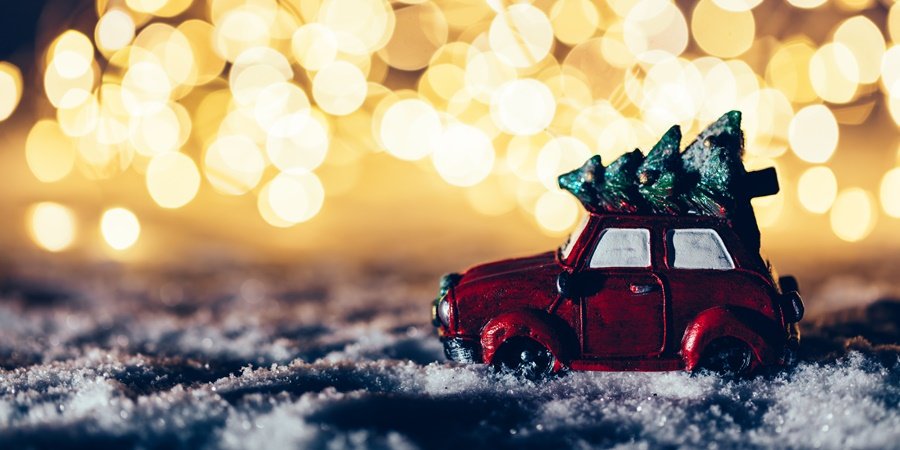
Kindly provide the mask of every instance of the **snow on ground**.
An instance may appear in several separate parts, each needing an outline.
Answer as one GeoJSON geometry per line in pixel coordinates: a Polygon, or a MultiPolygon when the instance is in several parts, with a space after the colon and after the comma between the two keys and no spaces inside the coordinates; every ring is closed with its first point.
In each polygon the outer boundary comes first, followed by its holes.
{"type": "Polygon", "coordinates": [[[340,268],[234,267],[184,273],[132,273],[120,267],[8,269],[0,280],[0,447],[257,448],[595,448],[599,447],[810,448],[900,448],[900,347],[900,302],[884,299],[865,306],[833,311],[806,323],[802,361],[796,368],[738,381],[683,373],[570,373],[539,385],[496,374],[481,366],[459,366],[446,362],[428,321],[429,301],[436,288],[434,274],[398,274],[390,268],[340,268]]]}

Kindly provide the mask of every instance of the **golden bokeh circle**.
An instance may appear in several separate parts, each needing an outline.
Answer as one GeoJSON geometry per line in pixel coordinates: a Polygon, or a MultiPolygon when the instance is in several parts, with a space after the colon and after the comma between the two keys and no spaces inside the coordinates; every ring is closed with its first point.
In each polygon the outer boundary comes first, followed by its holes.
{"type": "Polygon", "coordinates": [[[753,13],[749,9],[741,11],[735,11],[722,8],[715,0],[700,0],[693,9],[691,20],[691,29],[695,40],[701,49],[711,55],[724,58],[730,58],[738,56],[749,50],[754,41],[756,26],[753,13]]]}
{"type": "Polygon", "coordinates": [[[836,236],[847,242],[857,242],[867,237],[874,229],[877,218],[877,209],[872,195],[864,189],[857,187],[852,187],[843,190],[839,193],[831,209],[830,218],[831,227],[836,236]]]}
{"type": "Polygon", "coordinates": [[[392,36],[385,46],[378,51],[378,55],[390,66],[401,70],[412,71],[426,67],[437,50],[447,42],[449,30],[447,22],[441,9],[434,3],[430,1],[404,6],[395,10],[396,24],[392,36]]]}

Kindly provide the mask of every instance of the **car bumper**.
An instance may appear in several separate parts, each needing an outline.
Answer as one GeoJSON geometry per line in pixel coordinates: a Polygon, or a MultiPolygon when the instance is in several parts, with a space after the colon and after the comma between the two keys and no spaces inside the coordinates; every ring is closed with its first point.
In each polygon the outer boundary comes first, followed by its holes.
{"type": "Polygon", "coordinates": [[[480,343],[474,339],[455,337],[442,338],[445,356],[452,361],[463,363],[476,363],[481,362],[481,348],[480,343]]]}

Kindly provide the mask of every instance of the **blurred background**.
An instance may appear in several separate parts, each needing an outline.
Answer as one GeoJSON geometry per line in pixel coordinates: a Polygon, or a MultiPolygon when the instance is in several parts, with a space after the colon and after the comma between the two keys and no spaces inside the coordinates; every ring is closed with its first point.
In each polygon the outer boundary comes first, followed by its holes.
{"type": "Polygon", "coordinates": [[[480,261],[558,246],[582,212],[575,198],[557,189],[554,178],[598,153],[606,163],[635,147],[646,152],[670,125],[681,124],[687,144],[696,132],[731,108],[743,111],[747,168],[777,167],[782,189],[778,195],[754,200],[765,250],[782,273],[795,273],[811,282],[852,272],[893,274],[900,242],[900,156],[897,130],[900,114],[900,7],[887,0],[702,0],[698,2],[655,0],[408,0],[60,0],[5,3],[0,32],[0,137],[0,212],[0,239],[7,267],[27,259],[70,265],[87,261],[170,268],[222,262],[316,265],[325,262],[383,262],[436,274],[480,261]]]}
{"type": "Polygon", "coordinates": [[[2,448],[444,448],[613,447],[760,447],[889,448],[898,441],[900,300],[900,7],[887,0],[406,0],[10,0],[0,3],[0,436],[2,448]],[[806,307],[799,367],[748,380],[734,381],[684,374],[574,373],[540,386],[445,361],[428,313],[440,274],[490,260],[548,250],[560,244],[583,212],[576,199],[556,187],[555,178],[598,153],[606,163],[636,147],[646,152],[673,123],[682,126],[685,146],[707,124],[734,108],[743,112],[747,169],[777,167],[782,192],[752,201],[762,230],[762,247],[781,275],[797,275],[806,307]]]}

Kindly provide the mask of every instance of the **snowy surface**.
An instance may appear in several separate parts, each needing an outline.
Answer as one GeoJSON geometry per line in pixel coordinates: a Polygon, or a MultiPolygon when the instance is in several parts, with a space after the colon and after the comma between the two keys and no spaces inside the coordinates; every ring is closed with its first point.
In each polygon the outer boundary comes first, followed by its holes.
{"type": "Polygon", "coordinates": [[[869,298],[841,304],[842,292],[860,292],[845,280],[823,283],[824,288],[806,301],[833,305],[805,325],[803,360],[796,368],[738,381],[679,373],[571,373],[539,385],[491,373],[482,366],[457,366],[446,362],[428,321],[429,300],[436,290],[436,275],[427,272],[403,275],[393,267],[321,267],[314,269],[279,267],[195,269],[190,273],[131,272],[117,266],[62,268],[42,266],[0,268],[0,448],[40,447],[323,448],[596,448],[600,447],[807,448],[898,448],[900,444],[900,366],[898,358],[900,303],[889,298],[869,298]]]}

